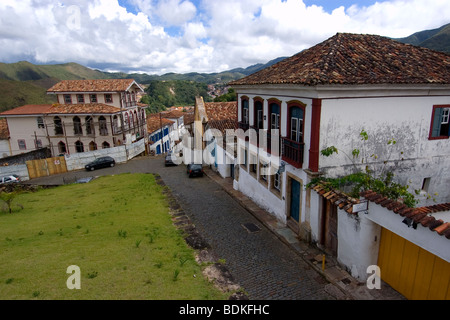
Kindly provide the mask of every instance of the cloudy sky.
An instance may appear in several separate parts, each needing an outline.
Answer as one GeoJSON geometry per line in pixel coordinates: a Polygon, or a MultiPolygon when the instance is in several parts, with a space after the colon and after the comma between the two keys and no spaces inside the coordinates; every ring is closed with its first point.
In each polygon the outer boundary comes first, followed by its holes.
{"type": "Polygon", "coordinates": [[[25,60],[40,64],[74,62],[107,71],[144,72],[151,74],[199,72],[215,72],[262,63],[281,56],[290,56],[325,40],[338,32],[365,33],[394,37],[404,37],[418,31],[437,28],[450,22],[450,0],[390,0],[386,1],[358,0],[335,1],[325,0],[62,0],[0,0],[0,62],[10,63],[25,60]]]}

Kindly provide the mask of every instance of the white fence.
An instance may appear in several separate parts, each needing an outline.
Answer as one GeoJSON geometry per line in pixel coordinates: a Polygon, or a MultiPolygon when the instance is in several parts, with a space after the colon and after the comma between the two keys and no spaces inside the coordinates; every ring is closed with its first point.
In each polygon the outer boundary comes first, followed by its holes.
{"type": "Polygon", "coordinates": [[[29,176],[28,172],[27,165],[12,165],[10,166],[4,166],[0,167],[0,176],[5,176],[14,174],[19,176],[23,182],[29,180],[29,176]]]}
{"type": "MultiPolygon", "coordinates": [[[[115,159],[116,163],[124,163],[144,152],[145,152],[145,141],[144,139],[132,144],[111,148],[68,155],[65,155],[67,170],[70,171],[84,169],[86,164],[102,156],[110,156],[115,159]]],[[[29,180],[27,165],[13,165],[11,166],[4,166],[0,167],[0,176],[4,176],[14,174],[18,175],[23,182],[29,180]]]]}

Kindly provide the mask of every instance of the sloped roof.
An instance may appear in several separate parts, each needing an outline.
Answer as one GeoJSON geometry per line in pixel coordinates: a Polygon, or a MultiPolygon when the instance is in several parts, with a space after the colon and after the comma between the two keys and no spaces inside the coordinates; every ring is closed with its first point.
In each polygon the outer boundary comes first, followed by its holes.
{"type": "Polygon", "coordinates": [[[205,103],[205,108],[209,122],[213,121],[222,120],[232,120],[237,121],[237,102],[236,101],[232,102],[211,102],[205,103]]]}
{"type": "Polygon", "coordinates": [[[49,93],[77,92],[120,92],[127,91],[134,82],[135,84],[135,80],[131,79],[99,79],[97,80],[65,80],[61,81],[46,91],[49,93]]]}
{"type": "Polygon", "coordinates": [[[432,213],[450,211],[450,203],[438,204],[430,206],[415,208],[410,208],[403,204],[397,201],[391,200],[383,196],[372,191],[366,191],[360,194],[368,200],[380,205],[396,214],[398,214],[403,217],[411,219],[416,224],[420,224],[424,227],[428,227],[432,231],[434,231],[450,240],[450,222],[436,219],[435,217],[430,215],[432,213]]]}
{"type": "Polygon", "coordinates": [[[385,37],[374,35],[339,33],[323,42],[269,67],[239,80],[231,82],[230,85],[286,84],[294,84],[308,86],[341,84],[342,85],[387,84],[450,84],[450,55],[424,48],[401,43],[385,37]]]}
{"type": "Polygon", "coordinates": [[[53,106],[50,104],[44,104],[42,105],[26,105],[22,106],[9,110],[0,113],[0,116],[17,115],[37,115],[44,114],[53,106]]]}
{"type": "MultiPolygon", "coordinates": [[[[398,214],[403,217],[411,219],[416,224],[420,223],[423,227],[427,227],[432,231],[436,232],[440,235],[450,239],[450,222],[437,219],[429,214],[433,213],[450,211],[450,203],[438,204],[430,206],[415,208],[411,208],[400,202],[389,199],[386,197],[370,190],[368,191],[361,192],[360,196],[383,207],[390,211],[394,214],[398,214]]],[[[341,209],[350,214],[357,214],[353,212],[353,205],[361,202],[360,199],[356,199],[352,198],[340,191],[331,189],[321,183],[317,183],[312,189],[341,209]]]]}
{"type": "Polygon", "coordinates": [[[147,132],[151,134],[152,133],[166,126],[174,125],[174,121],[164,118],[160,118],[160,114],[159,113],[157,114],[152,114],[147,116],[147,132]]]}
{"type": "Polygon", "coordinates": [[[65,105],[58,104],[50,105],[52,104],[42,105],[27,105],[23,106],[10,110],[0,113],[0,116],[22,116],[33,115],[56,114],[112,114],[120,112],[120,108],[104,104],[98,103],[93,103],[89,104],[63,104],[65,105]]]}
{"type": "Polygon", "coordinates": [[[119,108],[109,105],[98,103],[92,103],[88,104],[56,104],[46,111],[47,114],[113,114],[122,112],[119,108]]]}

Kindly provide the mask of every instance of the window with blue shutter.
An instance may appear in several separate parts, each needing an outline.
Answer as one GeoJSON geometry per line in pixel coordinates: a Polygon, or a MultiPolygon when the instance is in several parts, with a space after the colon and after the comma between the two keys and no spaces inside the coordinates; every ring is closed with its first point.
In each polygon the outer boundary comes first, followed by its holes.
{"type": "Polygon", "coordinates": [[[450,135],[450,106],[435,106],[433,112],[431,128],[430,133],[430,139],[447,139],[450,135]]]}

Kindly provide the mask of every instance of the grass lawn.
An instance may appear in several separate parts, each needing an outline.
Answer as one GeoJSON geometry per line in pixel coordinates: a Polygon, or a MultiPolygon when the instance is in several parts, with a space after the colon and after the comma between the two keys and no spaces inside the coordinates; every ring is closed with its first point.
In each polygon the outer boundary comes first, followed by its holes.
{"type": "Polygon", "coordinates": [[[187,246],[180,231],[173,226],[166,198],[162,193],[162,187],[156,184],[154,176],[143,174],[125,174],[99,178],[87,184],[70,185],[19,195],[14,202],[23,205],[23,210],[15,208],[12,214],[0,212],[0,299],[57,299],[98,300],[102,299],[139,300],[143,299],[158,300],[181,300],[226,299],[230,294],[223,294],[202,276],[202,267],[195,262],[193,249],[187,246]],[[71,274],[67,274],[67,268],[72,265],[79,266],[81,273],[81,290],[68,290],[66,283],[71,274]]]}

